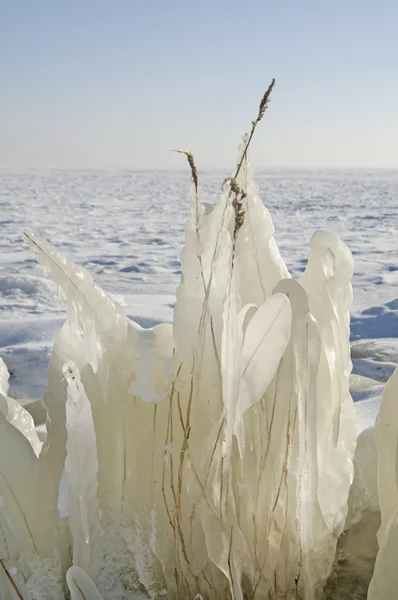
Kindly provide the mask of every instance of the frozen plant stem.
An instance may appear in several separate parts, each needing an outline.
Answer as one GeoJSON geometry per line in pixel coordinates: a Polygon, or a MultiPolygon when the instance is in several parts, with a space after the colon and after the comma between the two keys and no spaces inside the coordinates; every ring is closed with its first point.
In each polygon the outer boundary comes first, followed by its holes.
{"type": "Polygon", "coordinates": [[[268,108],[272,91],[275,85],[275,78],[273,78],[268,88],[263,96],[259,106],[259,111],[256,119],[252,122],[252,126],[250,134],[241,158],[236,170],[235,174],[235,178],[237,177],[244,162],[247,156],[247,153],[254,134],[258,124],[262,119],[265,113],[268,108]]]}
{"type": "Polygon", "coordinates": [[[187,158],[189,165],[191,169],[192,180],[194,184],[196,195],[198,195],[199,184],[198,179],[198,174],[196,166],[192,152],[182,149],[176,149],[172,151],[177,153],[184,154],[187,158]]]}
{"type": "Polygon", "coordinates": [[[6,576],[10,583],[12,587],[15,591],[17,595],[20,600],[23,600],[23,597],[19,591],[11,575],[5,565],[3,561],[4,560],[0,558],[0,563],[4,571],[6,576]]]}

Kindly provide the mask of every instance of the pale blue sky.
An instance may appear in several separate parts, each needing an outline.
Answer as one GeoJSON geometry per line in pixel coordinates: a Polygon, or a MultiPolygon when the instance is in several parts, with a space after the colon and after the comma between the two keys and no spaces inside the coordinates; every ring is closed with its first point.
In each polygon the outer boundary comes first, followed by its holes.
{"type": "Polygon", "coordinates": [[[138,0],[0,0],[0,164],[14,166],[129,166],[139,168],[181,167],[181,157],[169,152],[172,147],[191,148],[201,168],[232,166],[239,139],[255,116],[260,97],[274,75],[277,81],[271,106],[262,123],[254,147],[253,161],[257,166],[398,167],[398,2],[394,0],[239,0],[138,0]]]}

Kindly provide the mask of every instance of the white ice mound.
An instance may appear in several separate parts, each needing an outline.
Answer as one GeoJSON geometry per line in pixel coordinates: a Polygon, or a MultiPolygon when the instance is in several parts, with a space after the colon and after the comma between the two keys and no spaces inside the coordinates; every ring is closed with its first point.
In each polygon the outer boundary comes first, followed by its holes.
{"type": "MultiPolygon", "coordinates": [[[[45,398],[48,432],[42,451],[34,451],[30,430],[0,414],[0,551],[5,566],[0,575],[1,597],[12,598],[14,583],[24,599],[65,598],[65,575],[73,599],[191,598],[318,599],[333,567],[337,539],[344,527],[356,436],[353,405],[349,392],[349,309],[351,298],[352,254],[331,231],[315,233],[306,271],[299,282],[291,280],[274,241],[271,216],[261,202],[242,148],[240,177],[225,183],[219,205],[209,212],[199,200],[197,187],[193,186],[193,203],[181,256],[182,272],[172,326],[162,325],[146,330],[127,320],[122,308],[95,284],[89,274],[32,234],[24,235],[48,275],[55,282],[66,305],[67,320],[56,337],[49,367],[49,383],[45,398]],[[60,479],[67,488],[67,507],[59,500],[60,479]]],[[[7,377],[0,363],[0,392],[5,398],[7,377]]]]}
{"type": "Polygon", "coordinates": [[[376,420],[375,431],[375,438],[378,461],[378,493],[381,516],[381,525],[377,535],[379,546],[379,552],[376,559],[374,574],[369,589],[368,596],[369,600],[393,600],[397,597],[398,581],[398,574],[396,566],[396,558],[398,550],[398,370],[395,371],[386,385],[382,399],[379,414],[376,420]]]}

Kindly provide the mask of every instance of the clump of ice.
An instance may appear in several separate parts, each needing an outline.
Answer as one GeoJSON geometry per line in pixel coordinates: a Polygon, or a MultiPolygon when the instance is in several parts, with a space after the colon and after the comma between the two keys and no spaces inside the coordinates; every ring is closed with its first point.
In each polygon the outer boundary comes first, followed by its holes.
{"type": "MultiPolygon", "coordinates": [[[[185,228],[185,245],[181,255],[181,277],[172,325],[160,325],[147,330],[130,321],[117,301],[95,284],[88,272],[30,233],[24,235],[48,275],[57,285],[67,310],[67,320],[56,336],[49,367],[49,384],[45,397],[46,435],[43,446],[23,408],[6,397],[8,375],[0,362],[0,469],[2,501],[0,508],[0,548],[5,568],[25,600],[66,598],[65,576],[73,600],[152,598],[267,598],[316,600],[339,588],[339,574],[343,590],[350,586],[339,557],[344,555],[366,589],[372,571],[372,559],[360,553],[366,536],[374,541],[379,499],[382,510],[381,548],[371,589],[376,600],[385,563],[390,575],[383,582],[384,600],[395,583],[387,551],[395,542],[395,484],[391,484],[395,428],[384,442],[384,414],[395,415],[389,386],[373,444],[373,434],[362,432],[354,460],[356,437],[355,411],[350,394],[349,310],[352,298],[353,260],[348,249],[333,232],[322,230],[313,235],[307,268],[298,281],[291,279],[275,242],[271,217],[259,198],[243,142],[238,161],[243,163],[237,180],[244,220],[237,229],[236,186],[224,185],[219,205],[210,210],[203,205],[194,186],[192,211],[185,228]],[[379,488],[376,484],[376,450],[379,463],[379,488]],[[19,418],[9,418],[11,406],[19,418]]],[[[14,597],[10,579],[2,572],[0,589],[6,600],[14,597]]]]}

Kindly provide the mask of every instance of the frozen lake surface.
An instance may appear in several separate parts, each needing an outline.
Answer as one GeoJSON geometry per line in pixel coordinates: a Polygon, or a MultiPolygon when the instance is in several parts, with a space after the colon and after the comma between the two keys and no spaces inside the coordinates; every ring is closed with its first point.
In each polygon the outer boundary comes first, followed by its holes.
{"type": "MultiPolygon", "coordinates": [[[[0,352],[12,372],[10,395],[39,397],[44,391],[48,353],[56,330],[62,322],[64,311],[53,284],[44,279],[42,271],[21,237],[21,231],[26,228],[45,238],[74,261],[86,267],[105,291],[112,293],[125,307],[127,314],[145,326],[164,321],[171,321],[174,298],[180,275],[179,255],[183,242],[183,230],[190,206],[189,171],[76,170],[0,170],[0,352]]],[[[350,248],[355,258],[354,299],[352,315],[352,340],[365,340],[361,353],[354,360],[354,371],[384,383],[396,365],[398,329],[398,217],[398,171],[273,170],[255,173],[261,197],[271,212],[275,226],[275,236],[283,257],[294,277],[305,269],[311,235],[316,229],[327,228],[335,231],[350,248]],[[371,354],[367,340],[389,338],[390,344],[373,342],[371,354]],[[380,358],[380,344],[393,352],[380,358]]],[[[228,172],[199,173],[205,202],[218,202],[221,185],[228,172]]]]}

